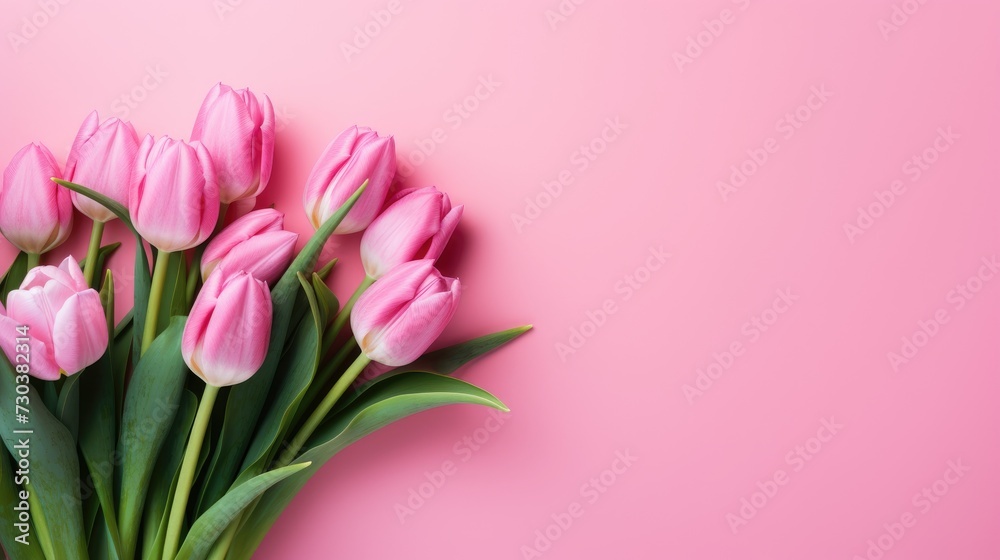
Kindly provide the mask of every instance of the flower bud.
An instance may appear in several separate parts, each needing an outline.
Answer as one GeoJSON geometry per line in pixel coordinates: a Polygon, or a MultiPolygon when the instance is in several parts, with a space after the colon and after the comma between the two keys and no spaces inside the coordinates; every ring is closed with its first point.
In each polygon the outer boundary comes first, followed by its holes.
{"type": "Polygon", "coordinates": [[[147,135],[140,146],[133,175],[129,197],[129,208],[132,221],[139,234],[161,251],[172,252],[185,250],[198,246],[209,238],[216,226],[220,209],[219,194],[211,158],[205,147],[197,142],[188,143],[163,137],[155,141],[152,136],[147,135]]]}
{"type": "Polygon", "coordinates": [[[11,243],[24,252],[42,254],[62,244],[68,237],[72,228],[73,212],[70,191],[55,184],[50,178],[61,178],[60,169],[51,152],[43,144],[33,143],[21,149],[14,157],[4,171],[2,184],[0,188],[0,231],[11,243]]]}
{"type": "Polygon", "coordinates": [[[88,287],[78,264],[68,256],[59,266],[40,266],[29,271],[19,289],[11,291],[8,296],[6,309],[0,304],[0,346],[12,363],[19,363],[15,357],[20,354],[30,353],[29,372],[32,376],[46,380],[57,380],[61,374],[74,375],[101,358],[108,346],[109,336],[106,316],[98,292],[88,287]]]}
{"type": "Polygon", "coordinates": [[[182,337],[182,355],[189,368],[209,385],[220,387],[238,384],[250,378],[261,367],[267,353],[271,331],[272,307],[271,296],[266,284],[243,271],[230,275],[215,274],[210,276],[196,299],[188,318],[182,337]]]}
{"type": "MultiPolygon", "coordinates": [[[[110,118],[100,124],[98,114],[95,110],[85,119],[72,146],[66,165],[65,176],[68,181],[84,186],[108,197],[128,208],[128,194],[139,145],[138,137],[132,125],[117,118],[110,118]]],[[[116,217],[112,212],[97,202],[76,192],[71,192],[73,205],[82,213],[97,222],[108,222],[116,217]]]]}
{"type": "Polygon", "coordinates": [[[380,137],[369,128],[354,126],[341,133],[327,148],[315,165],[307,181],[304,193],[304,206],[310,222],[317,229],[347,201],[367,179],[368,187],[335,231],[336,234],[348,234],[364,230],[380,212],[392,183],[396,168],[395,144],[392,137],[380,137]]]}
{"type": "Polygon", "coordinates": [[[220,83],[211,89],[203,102],[196,119],[191,138],[204,144],[212,157],[219,187],[221,202],[227,204],[246,198],[256,197],[263,191],[269,181],[272,166],[275,132],[275,118],[271,101],[265,95],[262,102],[247,88],[237,90],[220,83]]]}
{"type": "Polygon", "coordinates": [[[432,259],[406,262],[395,268],[373,284],[357,301],[351,315],[352,330],[364,354],[372,360],[390,366],[401,366],[411,363],[423,354],[438,337],[450,321],[457,307],[461,283],[456,279],[444,277],[434,268],[432,259]]]}
{"type": "Polygon", "coordinates": [[[437,260],[457,226],[463,211],[463,206],[452,207],[448,196],[433,187],[401,191],[381,215],[377,217],[364,233],[360,246],[362,262],[367,275],[373,279],[378,279],[395,267],[408,261],[424,259],[437,260]]]}
{"type": "Polygon", "coordinates": [[[224,229],[209,242],[202,257],[202,277],[204,281],[216,270],[234,273],[242,270],[259,280],[272,284],[278,280],[292,261],[298,234],[283,230],[283,216],[279,211],[268,208],[251,212],[236,220],[224,229]]]}

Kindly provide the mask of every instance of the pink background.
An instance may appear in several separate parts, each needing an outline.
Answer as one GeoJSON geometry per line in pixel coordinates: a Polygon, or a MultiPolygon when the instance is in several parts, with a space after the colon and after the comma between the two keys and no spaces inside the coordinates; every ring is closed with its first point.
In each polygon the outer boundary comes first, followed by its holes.
{"type": "MultiPolygon", "coordinates": [[[[400,158],[420,163],[404,184],[439,186],[467,208],[461,232],[442,268],[465,282],[465,299],[444,343],[527,322],[537,327],[528,337],[466,370],[466,378],[496,392],[513,410],[499,427],[482,408],[454,407],[426,413],[378,433],[334,459],[295,502],[260,549],[258,558],[656,558],[707,559],[996,558],[1000,556],[999,280],[977,280],[982,261],[1000,253],[996,169],[1000,112],[1000,6],[987,0],[814,2],[737,0],[658,2],[562,1],[566,21],[546,20],[559,2],[383,1],[297,3],[238,0],[169,2],[11,0],[0,19],[6,42],[0,50],[0,159],[7,160],[27,141],[42,140],[62,159],[80,122],[90,109],[131,119],[140,131],[186,137],[203,95],[216,80],[270,94],[281,116],[274,179],[261,204],[277,203],[297,230],[308,232],[299,197],[312,163],[335,133],[356,122],[395,135],[400,158]],[[744,184],[724,200],[717,185],[764,147],[744,184]],[[922,346],[896,371],[889,354],[903,352],[904,336],[922,346]],[[28,17],[46,23],[23,44],[10,44],[28,17]],[[349,57],[343,50],[366,25],[377,34],[349,57]],[[857,236],[844,233],[870,205],[875,216],[857,236]],[[512,215],[526,215],[526,198],[545,205],[518,229],[512,215]],[[565,171],[566,186],[553,198],[542,187],[565,171]],[[651,249],[671,254],[663,265],[645,269],[651,249]],[[599,142],[608,118],[628,128],[599,142]],[[426,496],[411,513],[399,518],[411,492],[426,496]],[[778,290],[791,290],[793,305],[775,302],[778,290]],[[765,331],[745,324],[756,316],[773,324],[765,331]],[[372,22],[391,5],[395,12],[385,25],[372,22]],[[877,202],[898,179],[891,204],[877,202]],[[580,160],[581,145],[602,152],[580,160]],[[473,110],[461,115],[451,108],[466,101],[473,110]],[[52,17],[39,16],[46,4],[59,7],[52,17]],[[968,283],[971,300],[951,290],[968,283]],[[939,129],[954,133],[933,148],[939,129]],[[935,162],[918,168],[913,156],[935,162]]],[[[339,249],[349,263],[336,275],[335,289],[346,296],[360,278],[351,237],[339,249]]],[[[89,226],[80,219],[71,249],[82,257],[89,226]]]]}

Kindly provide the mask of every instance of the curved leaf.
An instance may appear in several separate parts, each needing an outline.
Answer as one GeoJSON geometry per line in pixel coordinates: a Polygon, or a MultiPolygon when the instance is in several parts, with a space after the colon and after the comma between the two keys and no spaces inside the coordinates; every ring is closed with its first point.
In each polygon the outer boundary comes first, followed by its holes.
{"type": "Polygon", "coordinates": [[[66,188],[76,192],[99,203],[113,213],[128,228],[136,235],[138,235],[132,222],[127,208],[118,202],[98,192],[83,186],[71,182],[56,178],[52,178],[52,181],[66,188]]]}
{"type": "MultiPolygon", "coordinates": [[[[15,540],[22,533],[14,526],[15,520],[9,522],[0,523],[0,545],[9,552],[16,552],[17,559],[32,560],[46,560],[29,522],[28,537],[26,544],[15,540]]],[[[22,489],[14,484],[15,477],[12,460],[6,453],[0,453],[0,506],[6,512],[11,512],[12,516],[17,514],[15,509],[21,501],[19,493],[22,489]]]]}
{"type": "MultiPolygon", "coordinates": [[[[13,457],[28,452],[30,459],[30,480],[25,486],[30,495],[31,513],[36,530],[34,537],[42,540],[41,545],[48,555],[58,558],[87,559],[87,553],[79,482],[80,468],[75,442],[69,431],[43,406],[41,396],[29,384],[27,395],[27,422],[19,422],[12,395],[18,395],[14,369],[4,354],[0,351],[0,395],[6,395],[7,406],[0,407],[0,427],[6,447],[13,457]],[[27,439],[27,446],[21,445],[27,439]]],[[[1,336],[15,336],[15,333],[2,333],[1,336]]]]}
{"type": "Polygon", "coordinates": [[[139,526],[151,475],[163,444],[171,428],[180,403],[188,371],[180,350],[181,335],[187,317],[175,317],[166,331],[159,335],[139,362],[132,376],[124,402],[121,432],[118,447],[120,455],[124,460],[121,471],[119,517],[121,521],[120,530],[124,558],[132,558],[135,549],[139,526]]]}
{"type": "Polygon", "coordinates": [[[240,485],[229,492],[194,523],[177,555],[175,560],[200,560],[204,559],[219,536],[246,507],[268,489],[292,475],[309,467],[309,462],[291,465],[262,474],[240,485]]]}
{"type": "Polygon", "coordinates": [[[408,372],[393,376],[371,386],[347,408],[321,425],[307,445],[308,450],[295,460],[311,462],[311,466],[300,473],[277,485],[262,496],[253,513],[248,516],[236,539],[230,552],[230,558],[249,558],[283,510],[305,484],[326,462],[343,449],[367,435],[391,423],[419,412],[450,404],[480,404],[505,411],[509,410],[496,397],[477,387],[455,378],[424,372],[408,372]]]}

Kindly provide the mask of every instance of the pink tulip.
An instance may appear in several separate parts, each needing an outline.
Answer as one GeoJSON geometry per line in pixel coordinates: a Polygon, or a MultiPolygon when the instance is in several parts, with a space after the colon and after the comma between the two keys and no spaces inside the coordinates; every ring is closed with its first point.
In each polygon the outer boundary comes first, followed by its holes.
{"type": "Polygon", "coordinates": [[[305,209],[311,223],[317,229],[348,200],[367,179],[368,187],[335,231],[338,234],[348,234],[364,230],[380,212],[392,183],[396,168],[395,144],[392,137],[380,137],[369,128],[353,126],[342,133],[330,144],[315,165],[307,181],[304,196],[305,209]]]}
{"type": "Polygon", "coordinates": [[[191,138],[204,144],[212,157],[218,178],[221,202],[227,204],[246,198],[255,197],[263,191],[269,181],[272,166],[275,131],[275,118],[271,101],[265,95],[262,102],[247,88],[235,90],[229,86],[219,83],[209,91],[198,113],[191,138]]]}
{"type": "Polygon", "coordinates": [[[427,259],[405,263],[395,268],[376,282],[360,296],[350,317],[353,333],[365,355],[372,360],[390,366],[401,366],[411,363],[424,353],[443,331],[456,310],[460,291],[460,282],[456,279],[443,277],[433,266],[434,260],[427,259]]]}
{"type": "Polygon", "coordinates": [[[373,221],[364,234],[360,246],[362,261],[367,275],[374,280],[380,278],[393,268],[408,261],[424,259],[437,260],[457,226],[463,212],[463,206],[452,207],[448,196],[433,187],[400,191],[383,213],[373,221]]]}
{"type": "MultiPolygon", "coordinates": [[[[73,144],[66,165],[66,179],[94,190],[128,207],[128,193],[139,145],[138,137],[132,125],[117,118],[110,118],[100,124],[98,114],[95,110],[84,121],[73,144]]],[[[100,204],[74,191],[71,195],[75,208],[97,222],[107,222],[115,218],[114,214],[100,204]]]]}
{"type": "Polygon", "coordinates": [[[59,167],[50,151],[40,143],[32,143],[21,149],[14,157],[5,170],[0,188],[0,231],[11,243],[24,252],[42,254],[62,244],[71,233],[73,219],[73,209],[69,191],[53,183],[50,178],[62,176],[59,167]]]}
{"type": "Polygon", "coordinates": [[[283,230],[283,215],[276,210],[268,208],[254,211],[234,221],[209,242],[202,257],[202,277],[204,281],[216,270],[221,271],[225,274],[245,271],[255,278],[270,284],[276,283],[292,261],[298,234],[283,230]]]}
{"type": "Polygon", "coordinates": [[[205,147],[197,142],[187,143],[165,137],[155,141],[152,136],[147,135],[140,145],[129,193],[129,207],[131,218],[138,233],[161,251],[172,252],[185,250],[198,246],[209,238],[217,224],[220,207],[219,194],[211,158],[205,147]]]}
{"type": "Polygon", "coordinates": [[[106,351],[109,339],[106,316],[98,292],[88,287],[78,264],[68,256],[59,266],[40,266],[29,271],[19,289],[9,292],[6,309],[0,304],[0,345],[12,363],[18,363],[16,356],[27,352],[29,356],[30,375],[44,380],[57,380],[61,374],[74,375],[97,361],[106,351]],[[27,327],[27,337],[20,331],[18,327],[27,327]]]}
{"type": "Polygon", "coordinates": [[[272,315],[271,295],[266,284],[243,271],[232,275],[212,274],[196,299],[187,321],[182,337],[182,353],[185,361],[192,371],[209,385],[221,387],[237,384],[249,379],[262,365],[268,349],[272,315]]]}

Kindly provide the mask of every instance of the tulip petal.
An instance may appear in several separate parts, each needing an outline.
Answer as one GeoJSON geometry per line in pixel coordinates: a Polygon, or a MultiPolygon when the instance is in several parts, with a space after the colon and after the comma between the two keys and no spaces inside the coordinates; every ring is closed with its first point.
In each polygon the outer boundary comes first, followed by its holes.
{"type": "Polygon", "coordinates": [[[99,360],[108,347],[108,333],[105,313],[98,293],[94,290],[85,290],[70,297],[58,312],[53,334],[55,345],[55,360],[59,367],[68,375],[73,375],[99,360]]]}
{"type": "MultiPolygon", "coordinates": [[[[32,332],[29,328],[27,348],[29,371],[29,375],[42,380],[53,381],[60,378],[60,371],[52,357],[49,346],[42,341],[32,336],[32,332]]],[[[0,347],[12,364],[18,365],[17,353],[18,338],[25,338],[17,330],[22,324],[0,313],[0,347]]]]}

